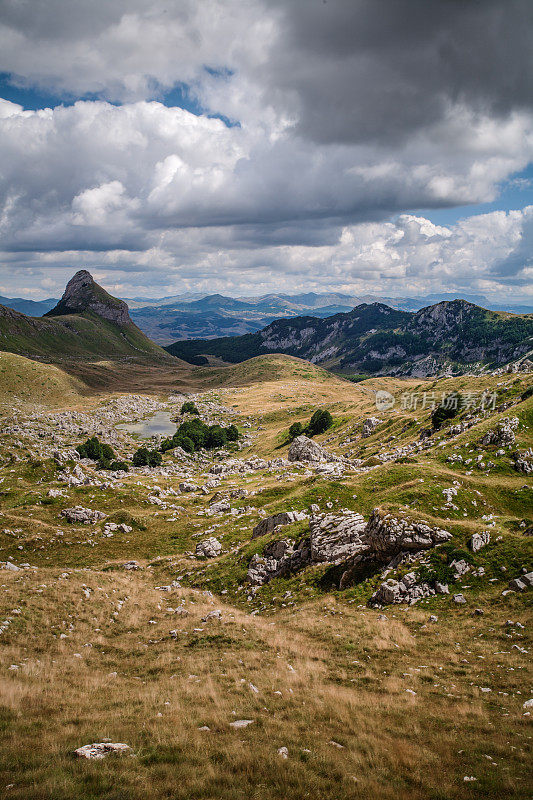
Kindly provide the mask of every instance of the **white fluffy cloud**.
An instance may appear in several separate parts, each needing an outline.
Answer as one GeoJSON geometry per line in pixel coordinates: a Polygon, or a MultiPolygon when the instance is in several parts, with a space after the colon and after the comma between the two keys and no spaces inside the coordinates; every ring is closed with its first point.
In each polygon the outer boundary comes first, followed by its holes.
{"type": "Polygon", "coordinates": [[[31,112],[0,98],[0,290],[58,291],[72,267],[87,265],[125,294],[161,293],[191,288],[239,291],[247,280],[249,292],[308,285],[364,291],[402,293],[472,285],[492,292],[526,283],[531,225],[530,210],[475,217],[445,229],[413,216],[410,211],[486,202],[497,198],[500,183],[533,161],[530,42],[527,32],[533,8],[526,0],[499,0],[456,4],[435,0],[428,16],[426,0],[328,0],[328,4],[299,0],[156,0],[149,4],[136,0],[45,0],[39,3],[0,0],[0,68],[21,84],[79,97],[90,92],[98,98],[31,112]],[[197,102],[196,113],[164,105],[156,99],[178,84],[197,102]],[[216,113],[240,123],[228,126],[216,113]]]}

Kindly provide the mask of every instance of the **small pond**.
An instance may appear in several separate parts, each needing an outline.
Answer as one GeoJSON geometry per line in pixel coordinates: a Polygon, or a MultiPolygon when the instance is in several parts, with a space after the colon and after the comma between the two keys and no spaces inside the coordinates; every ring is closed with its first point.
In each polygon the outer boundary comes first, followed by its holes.
{"type": "Polygon", "coordinates": [[[177,427],[177,423],[172,421],[172,414],[169,412],[159,411],[135,423],[126,423],[117,425],[117,429],[127,431],[142,439],[148,439],[154,435],[171,436],[176,432],[177,427]]]}

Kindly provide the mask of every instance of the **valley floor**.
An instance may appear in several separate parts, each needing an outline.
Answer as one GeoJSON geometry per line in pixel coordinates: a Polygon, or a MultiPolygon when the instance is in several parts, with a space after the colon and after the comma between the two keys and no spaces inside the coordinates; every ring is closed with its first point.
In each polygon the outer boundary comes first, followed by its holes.
{"type": "Polygon", "coordinates": [[[139,443],[116,425],[165,410],[177,416],[183,399],[178,385],[147,394],[141,383],[134,393],[80,395],[80,385],[40,364],[35,386],[49,379],[47,398],[21,396],[32,362],[16,362],[21,378],[4,382],[0,443],[0,795],[18,800],[262,799],[345,798],[447,800],[478,797],[527,799],[533,792],[530,769],[532,725],[531,617],[531,592],[508,591],[508,582],[533,568],[533,506],[531,476],[516,467],[515,451],[531,459],[533,398],[521,399],[531,382],[529,375],[418,381],[372,380],[353,385],[296,359],[265,357],[231,368],[195,371],[196,401],[203,419],[237,424],[242,435],[239,451],[190,457],[169,451],[162,466],[107,474],[73,458],[72,448],[93,434],[112,444],[120,458],[129,458],[139,443]],[[370,608],[367,602],[386,577],[401,577],[410,567],[363,569],[340,591],[338,567],[326,562],[252,588],[246,579],[250,558],[281,537],[304,537],[309,523],[301,520],[252,540],[252,530],[259,520],[286,509],[308,513],[312,504],[324,512],[356,511],[368,519],[376,506],[450,531],[453,539],[434,549],[445,559],[465,560],[466,572],[450,579],[450,594],[429,596],[415,604],[370,608]],[[405,395],[459,391],[477,395],[485,389],[497,394],[494,409],[459,414],[457,434],[448,425],[428,438],[429,409],[406,404],[405,395]],[[287,430],[294,421],[306,421],[317,406],[330,409],[335,425],[316,440],[344,460],[329,465],[287,463],[287,430]],[[129,755],[93,761],[72,757],[76,747],[107,740],[128,744],[129,755]],[[501,447],[480,444],[484,435],[508,417],[517,418],[515,443],[501,447]],[[101,511],[107,517],[96,524],[68,523],[61,512],[75,506],[101,511]],[[211,536],[222,544],[221,555],[205,561],[196,556],[195,547],[211,536]],[[394,411],[376,412],[375,391],[389,390],[397,400],[394,411]],[[468,546],[473,534],[490,530],[490,543],[474,554],[468,546]],[[375,429],[363,438],[360,425],[372,415],[378,420],[375,429]]]}

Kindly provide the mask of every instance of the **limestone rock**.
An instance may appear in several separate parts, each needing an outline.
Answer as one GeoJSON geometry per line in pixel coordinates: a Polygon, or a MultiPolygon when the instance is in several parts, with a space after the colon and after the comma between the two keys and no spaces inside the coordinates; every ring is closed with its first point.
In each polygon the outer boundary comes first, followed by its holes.
{"type": "Polygon", "coordinates": [[[369,417],[364,420],[362,427],[362,437],[366,438],[372,435],[382,420],[376,417],[369,417]]]}
{"type": "Polygon", "coordinates": [[[485,546],[490,543],[490,534],[488,531],[484,531],[480,534],[476,533],[472,537],[470,541],[470,547],[474,553],[477,552],[485,546]]]}
{"type": "Polygon", "coordinates": [[[515,432],[518,427],[519,423],[518,417],[505,417],[498,423],[497,427],[487,432],[480,441],[483,446],[496,445],[512,445],[515,440],[515,432]]]}
{"type": "Polygon", "coordinates": [[[339,458],[330,453],[323,447],[306,436],[302,435],[294,439],[289,448],[288,455],[288,460],[291,462],[299,461],[304,462],[319,462],[338,461],[339,458]]]}
{"type": "Polygon", "coordinates": [[[75,750],[74,754],[76,757],[96,760],[100,760],[110,755],[124,755],[132,753],[131,748],[126,744],[122,743],[100,742],[85,745],[75,750]]]}
{"type": "Polygon", "coordinates": [[[86,524],[95,524],[99,521],[104,519],[108,516],[104,513],[96,510],[85,508],[81,506],[76,506],[76,507],[64,509],[60,512],[60,516],[64,517],[69,523],[86,524]]]}
{"type": "Polygon", "coordinates": [[[377,558],[381,558],[384,561],[403,551],[417,551],[426,550],[451,539],[451,533],[442,529],[430,526],[424,522],[419,522],[381,512],[381,509],[374,509],[365,531],[365,537],[369,547],[377,558]]]}
{"type": "Polygon", "coordinates": [[[367,549],[366,540],[364,534],[366,524],[362,515],[352,512],[345,512],[341,514],[328,514],[312,517],[310,523],[310,534],[311,556],[313,563],[327,562],[335,564],[341,562],[354,555],[367,549]]]}
{"type": "Polygon", "coordinates": [[[282,526],[290,524],[294,522],[306,520],[307,516],[304,512],[296,512],[290,511],[288,512],[281,512],[263,519],[253,528],[252,535],[252,539],[271,533],[277,526],[282,526]]]}
{"type": "Polygon", "coordinates": [[[219,556],[222,550],[222,544],[214,537],[210,537],[198,543],[196,547],[196,553],[197,557],[208,558],[213,558],[219,556]]]}

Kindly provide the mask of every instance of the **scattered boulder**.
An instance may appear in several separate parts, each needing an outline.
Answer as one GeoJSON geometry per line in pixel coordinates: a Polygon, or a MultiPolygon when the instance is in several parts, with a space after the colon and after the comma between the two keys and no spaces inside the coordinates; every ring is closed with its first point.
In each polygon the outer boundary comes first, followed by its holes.
{"type": "Polygon", "coordinates": [[[108,516],[104,513],[96,510],[85,508],[81,506],[76,506],[76,507],[64,509],[60,512],[60,516],[64,517],[69,523],[88,524],[95,524],[108,516]]]}
{"type": "Polygon", "coordinates": [[[203,558],[213,558],[219,556],[222,550],[222,544],[214,537],[209,537],[209,538],[198,543],[196,547],[196,556],[203,558]]]}
{"type": "Polygon", "coordinates": [[[512,445],[515,441],[515,432],[518,427],[519,423],[518,417],[504,417],[494,429],[488,431],[481,440],[481,444],[484,446],[495,445],[499,446],[512,445]]]}
{"type": "Polygon", "coordinates": [[[487,531],[483,531],[481,534],[475,533],[472,537],[469,544],[471,549],[474,553],[477,552],[485,546],[489,544],[490,540],[490,533],[487,531]]]}
{"type": "Polygon", "coordinates": [[[288,512],[281,512],[263,519],[253,528],[252,535],[252,539],[271,533],[276,527],[290,524],[294,522],[306,520],[307,516],[304,512],[292,511],[288,512]]]}
{"type": "Polygon", "coordinates": [[[528,475],[533,473],[533,448],[529,448],[528,450],[523,452],[517,451],[514,455],[514,468],[518,471],[528,475]]]}
{"type": "Polygon", "coordinates": [[[339,461],[340,458],[330,453],[323,447],[306,436],[302,435],[295,438],[289,447],[288,456],[288,460],[291,462],[299,461],[304,462],[318,462],[339,461]]]}
{"type": "Polygon", "coordinates": [[[401,603],[408,603],[412,605],[422,598],[435,594],[435,590],[430,587],[428,583],[417,583],[417,577],[414,572],[410,572],[403,577],[401,581],[390,579],[381,584],[377,591],[370,598],[369,605],[377,606],[401,603]]]}
{"type": "Polygon", "coordinates": [[[509,588],[516,591],[525,591],[533,587],[533,572],[529,572],[518,577],[510,581],[509,588]]]}
{"type": "Polygon", "coordinates": [[[466,600],[464,596],[465,595],[458,593],[460,594],[455,594],[453,597],[453,602],[457,604],[466,604],[466,600]]]}
{"type": "Polygon", "coordinates": [[[121,743],[105,742],[87,744],[75,750],[74,753],[75,757],[96,760],[100,760],[110,755],[121,755],[132,754],[131,748],[127,744],[121,743]]]}
{"type": "Polygon", "coordinates": [[[372,435],[382,420],[376,417],[370,417],[365,419],[362,426],[362,437],[366,438],[372,435]]]}

